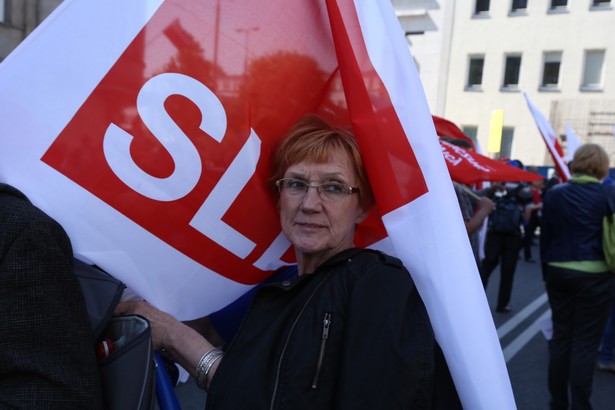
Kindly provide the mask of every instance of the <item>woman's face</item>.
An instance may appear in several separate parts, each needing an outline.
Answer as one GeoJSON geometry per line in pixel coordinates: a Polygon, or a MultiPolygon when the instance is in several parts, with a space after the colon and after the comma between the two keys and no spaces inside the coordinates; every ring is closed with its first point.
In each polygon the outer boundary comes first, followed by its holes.
{"type": "MultiPolygon", "coordinates": [[[[305,194],[297,195],[291,195],[284,191],[280,192],[279,203],[281,223],[283,231],[295,248],[300,273],[311,272],[320,264],[339,252],[354,246],[353,241],[356,225],[365,219],[368,213],[359,206],[359,195],[355,193],[341,196],[334,200],[325,198],[314,188],[309,188],[305,194]]],[[[329,182],[337,182],[353,187],[357,186],[357,178],[348,155],[345,151],[339,149],[332,152],[329,161],[325,163],[313,163],[303,162],[292,165],[285,171],[284,178],[292,178],[301,180],[313,185],[329,182]]]]}

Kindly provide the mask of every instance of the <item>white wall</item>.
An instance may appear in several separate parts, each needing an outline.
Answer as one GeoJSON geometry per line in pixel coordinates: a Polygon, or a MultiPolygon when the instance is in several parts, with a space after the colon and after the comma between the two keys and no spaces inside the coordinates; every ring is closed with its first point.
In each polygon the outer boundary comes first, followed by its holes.
{"type": "MultiPolygon", "coordinates": [[[[510,0],[492,0],[488,17],[473,17],[474,0],[456,2],[447,91],[444,116],[461,126],[468,125],[478,126],[478,141],[486,149],[488,141],[490,114],[493,109],[504,108],[504,126],[515,127],[511,157],[519,159],[527,165],[546,165],[546,150],[521,93],[525,91],[548,119],[551,114],[551,101],[570,99],[615,99],[615,12],[613,8],[597,11],[590,11],[591,0],[570,0],[567,13],[548,13],[550,0],[529,0],[526,15],[509,16],[510,0]],[[585,49],[606,49],[606,64],[604,88],[602,92],[583,92],[579,90],[582,77],[585,49]],[[562,50],[559,92],[543,92],[538,90],[541,80],[543,51],[562,50]],[[505,54],[515,52],[522,53],[519,83],[519,92],[506,92],[500,91],[503,78],[505,54]],[[483,71],[482,91],[465,91],[464,87],[467,81],[468,55],[473,53],[486,55],[483,71]]],[[[556,133],[563,133],[563,129],[556,129],[556,133]]]]}

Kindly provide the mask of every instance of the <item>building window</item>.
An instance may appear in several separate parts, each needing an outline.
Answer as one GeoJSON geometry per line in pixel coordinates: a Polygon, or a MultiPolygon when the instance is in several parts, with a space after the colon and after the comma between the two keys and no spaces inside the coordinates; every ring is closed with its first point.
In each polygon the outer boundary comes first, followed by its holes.
{"type": "Polygon", "coordinates": [[[474,14],[484,14],[489,12],[490,1],[488,0],[476,0],[474,14]]]}
{"type": "Polygon", "coordinates": [[[512,148],[514,129],[513,127],[503,127],[502,129],[501,144],[499,156],[501,158],[507,158],[511,159],[512,148]]]}
{"type": "Polygon", "coordinates": [[[559,83],[559,74],[561,62],[561,52],[549,52],[544,54],[543,72],[542,77],[541,87],[546,88],[557,88],[559,83]]]}
{"type": "Polygon", "coordinates": [[[525,11],[527,7],[527,0],[512,0],[511,11],[515,12],[520,11],[525,11]]]}
{"type": "Polygon", "coordinates": [[[602,89],[605,55],[605,50],[585,50],[585,58],[583,78],[581,89],[584,90],[598,90],[602,89]]]}
{"type": "Polygon", "coordinates": [[[469,63],[467,87],[470,88],[480,88],[482,81],[484,58],[483,56],[475,56],[470,58],[469,63]]]}
{"type": "Polygon", "coordinates": [[[551,4],[550,8],[552,9],[563,8],[567,7],[568,0],[551,0],[551,4]]]}
{"type": "Polygon", "coordinates": [[[510,55],[506,57],[505,66],[503,85],[504,88],[517,88],[519,83],[519,79],[521,60],[521,56],[517,55],[510,55]]]}
{"type": "Polygon", "coordinates": [[[596,9],[601,9],[610,8],[610,7],[612,4],[612,0],[592,0],[591,8],[596,9]]]}
{"type": "Polygon", "coordinates": [[[477,126],[462,126],[462,132],[473,141],[475,147],[479,146],[478,145],[477,138],[477,126]]]}

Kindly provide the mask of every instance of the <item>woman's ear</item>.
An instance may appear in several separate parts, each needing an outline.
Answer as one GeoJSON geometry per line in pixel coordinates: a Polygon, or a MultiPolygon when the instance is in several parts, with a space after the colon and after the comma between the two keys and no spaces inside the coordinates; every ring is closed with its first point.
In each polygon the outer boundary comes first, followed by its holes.
{"type": "Polygon", "coordinates": [[[370,210],[371,209],[364,210],[363,208],[359,208],[360,211],[357,216],[356,220],[356,224],[359,224],[365,220],[369,214],[370,210]]]}

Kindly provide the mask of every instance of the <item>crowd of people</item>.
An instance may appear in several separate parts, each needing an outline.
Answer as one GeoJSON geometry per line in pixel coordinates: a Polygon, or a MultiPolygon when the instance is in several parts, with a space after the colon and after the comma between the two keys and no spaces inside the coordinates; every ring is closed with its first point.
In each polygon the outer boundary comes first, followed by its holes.
{"type": "Polygon", "coordinates": [[[494,203],[493,211],[489,213],[484,248],[484,258],[479,263],[479,270],[485,288],[494,269],[500,264],[500,279],[496,313],[509,313],[512,309],[510,304],[513,280],[518,260],[523,258],[530,263],[536,262],[532,253],[532,246],[538,242],[542,272],[552,316],[553,334],[549,342],[548,388],[551,396],[550,409],[591,409],[591,396],[594,370],[615,372],[613,353],[615,334],[614,274],[605,261],[605,245],[603,241],[603,219],[613,214],[615,209],[615,188],[609,178],[609,159],[603,148],[596,144],[584,144],[576,150],[573,160],[569,165],[572,176],[567,182],[557,181],[557,175],[547,182],[494,184],[494,189],[486,193],[494,203]]]}
{"type": "MultiPolygon", "coordinates": [[[[316,116],[307,116],[297,123],[282,140],[273,155],[269,183],[283,232],[293,245],[297,264],[277,270],[274,275],[225,309],[194,323],[183,323],[143,300],[120,303],[114,312],[119,315],[138,314],[151,322],[154,348],[189,371],[207,394],[207,409],[270,408],[290,409],[365,408],[457,409],[461,407],[435,339],[426,309],[409,273],[400,260],[381,252],[354,246],[355,227],[365,219],[375,202],[356,140],[350,130],[335,128],[316,116]]],[[[610,167],[606,153],[597,144],[585,144],[575,152],[571,180],[544,188],[543,182],[494,184],[478,192],[455,182],[455,189],[484,288],[498,265],[501,271],[496,313],[509,314],[514,275],[519,257],[533,263],[532,246],[538,239],[545,286],[552,312],[553,336],[549,343],[548,387],[551,395],[551,409],[589,409],[594,368],[614,372],[613,353],[615,317],[613,275],[605,262],[602,238],[602,221],[615,206],[615,186],[603,183],[610,167]],[[478,233],[486,224],[486,238],[482,248],[478,233]]],[[[85,304],[78,284],[72,276],[72,251],[69,239],[60,226],[9,185],[0,185],[0,304],[6,317],[1,326],[0,407],[32,408],[47,403],[61,404],[63,408],[101,408],[101,392],[85,304]],[[55,354],[51,355],[36,347],[43,345],[55,354]],[[54,309],[36,309],[43,303],[54,309]]]]}

